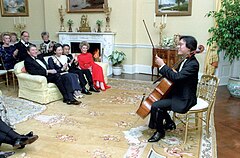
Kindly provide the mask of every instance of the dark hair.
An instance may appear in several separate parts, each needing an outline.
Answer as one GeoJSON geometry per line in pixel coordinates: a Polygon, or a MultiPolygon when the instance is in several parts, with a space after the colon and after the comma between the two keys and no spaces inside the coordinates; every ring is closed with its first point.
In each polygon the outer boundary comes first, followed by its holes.
{"type": "Polygon", "coordinates": [[[24,33],[26,33],[30,34],[26,31],[22,31],[21,34],[22,37],[24,33]]]}
{"type": "Polygon", "coordinates": [[[186,47],[190,49],[190,51],[193,51],[197,49],[197,41],[194,37],[190,36],[180,36],[179,40],[181,40],[181,39],[186,42],[186,47]]]}
{"type": "Polygon", "coordinates": [[[41,33],[41,37],[45,36],[45,35],[49,36],[49,33],[44,31],[44,32],[41,33]]]}
{"type": "Polygon", "coordinates": [[[64,48],[65,47],[69,47],[70,49],[70,45],[66,44],[63,44],[62,47],[64,48]]]}
{"type": "Polygon", "coordinates": [[[37,48],[38,47],[34,44],[30,44],[27,48],[27,51],[31,51],[29,50],[33,47],[37,48]]]}
{"type": "Polygon", "coordinates": [[[57,51],[55,50],[59,47],[63,47],[60,43],[56,43],[55,45],[54,43],[53,50],[53,51],[57,51]]]}

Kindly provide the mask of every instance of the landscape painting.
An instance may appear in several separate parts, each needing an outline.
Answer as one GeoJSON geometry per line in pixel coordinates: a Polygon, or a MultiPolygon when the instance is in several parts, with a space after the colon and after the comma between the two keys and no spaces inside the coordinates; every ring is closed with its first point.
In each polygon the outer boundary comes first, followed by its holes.
{"type": "Polygon", "coordinates": [[[192,5],[192,0],[156,0],[156,15],[164,15],[166,14],[170,16],[189,16],[191,15],[192,5]]]}

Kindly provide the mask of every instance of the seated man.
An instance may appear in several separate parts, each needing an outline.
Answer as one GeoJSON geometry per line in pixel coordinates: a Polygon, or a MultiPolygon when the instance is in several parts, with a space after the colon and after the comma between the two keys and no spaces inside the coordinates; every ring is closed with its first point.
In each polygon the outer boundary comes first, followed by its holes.
{"type": "Polygon", "coordinates": [[[95,92],[100,92],[99,90],[95,89],[95,87],[93,85],[92,75],[89,69],[87,69],[83,70],[79,69],[78,65],[78,61],[73,58],[72,54],[69,53],[70,49],[70,46],[68,44],[64,44],[63,47],[63,54],[67,56],[69,65],[69,69],[68,71],[72,73],[76,73],[78,76],[80,81],[81,89],[82,87],[82,92],[83,94],[87,94],[88,95],[92,93],[90,92],[88,92],[90,91],[95,92]],[[86,88],[85,87],[87,83],[86,79],[85,79],[84,75],[85,75],[88,81],[88,84],[90,88],[89,87],[89,91],[86,88]]]}
{"type": "Polygon", "coordinates": [[[17,52],[16,58],[18,62],[22,61],[26,59],[26,57],[28,57],[27,49],[31,43],[29,41],[29,33],[27,31],[23,31],[21,34],[21,40],[17,43],[14,45],[18,51],[18,54],[17,52]]]}
{"type": "Polygon", "coordinates": [[[0,119],[0,144],[4,143],[12,145],[14,149],[22,149],[26,146],[24,145],[30,144],[37,140],[38,139],[38,135],[33,135],[33,132],[29,132],[28,134],[24,135],[20,135],[20,134],[16,132],[4,122],[3,122],[1,118],[0,119]]]}
{"type": "Polygon", "coordinates": [[[47,64],[41,55],[37,59],[37,53],[38,51],[36,46],[34,45],[29,45],[28,52],[29,56],[25,59],[24,63],[26,70],[29,74],[36,75],[46,76],[48,82],[50,82],[55,83],[58,88],[63,96],[63,102],[70,104],[78,105],[82,102],[76,100],[73,95],[74,93],[74,91],[72,87],[68,85],[72,85],[71,79],[66,75],[62,75],[59,73],[54,69],[49,69],[48,65],[47,64]]]}

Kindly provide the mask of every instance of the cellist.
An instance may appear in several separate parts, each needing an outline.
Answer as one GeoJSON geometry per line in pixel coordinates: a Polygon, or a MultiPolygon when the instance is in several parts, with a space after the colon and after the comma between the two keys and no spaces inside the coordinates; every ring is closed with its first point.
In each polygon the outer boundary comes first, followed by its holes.
{"type": "Polygon", "coordinates": [[[155,59],[156,64],[159,66],[159,71],[163,76],[172,81],[174,85],[172,89],[165,99],[159,100],[153,103],[150,111],[151,115],[150,117],[149,128],[157,130],[153,135],[147,142],[156,142],[165,137],[165,130],[171,130],[176,129],[176,125],[175,125],[167,111],[173,111],[179,113],[185,113],[192,107],[197,103],[197,99],[196,95],[198,80],[199,63],[196,58],[194,54],[197,48],[197,42],[195,38],[191,36],[181,36],[180,41],[178,47],[178,55],[183,55],[187,57],[179,66],[176,70],[169,68],[160,57],[156,56],[155,59]]]}

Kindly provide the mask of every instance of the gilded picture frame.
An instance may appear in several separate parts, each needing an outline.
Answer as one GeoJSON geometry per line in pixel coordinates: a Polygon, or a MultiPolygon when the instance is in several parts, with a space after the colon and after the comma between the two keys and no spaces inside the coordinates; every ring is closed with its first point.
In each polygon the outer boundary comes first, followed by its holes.
{"type": "Polygon", "coordinates": [[[67,0],[67,13],[78,13],[95,12],[104,12],[104,6],[107,6],[107,0],[96,0],[98,1],[94,0],[67,0]]]}
{"type": "Polygon", "coordinates": [[[166,15],[170,16],[191,16],[192,10],[192,0],[160,0],[156,0],[155,11],[157,16],[168,14],[166,15]]]}
{"type": "Polygon", "coordinates": [[[28,0],[0,0],[1,12],[2,17],[14,17],[19,16],[17,17],[22,16],[29,16],[28,0]]]}

